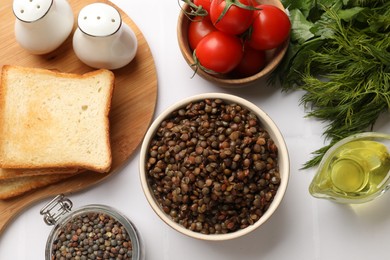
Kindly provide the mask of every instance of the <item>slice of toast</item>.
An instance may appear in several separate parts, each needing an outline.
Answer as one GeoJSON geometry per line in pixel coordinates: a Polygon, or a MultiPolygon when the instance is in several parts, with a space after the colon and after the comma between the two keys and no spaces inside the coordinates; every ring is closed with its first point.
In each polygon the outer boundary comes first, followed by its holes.
{"type": "Polygon", "coordinates": [[[0,169],[0,180],[19,178],[21,178],[29,176],[34,176],[52,174],[74,174],[84,170],[82,170],[74,168],[52,168],[50,169],[0,169]]]}
{"type": "Polygon", "coordinates": [[[49,168],[80,168],[100,172],[108,172],[112,162],[109,134],[109,114],[114,84],[114,75],[111,71],[103,69],[90,72],[83,75],[64,73],[44,69],[5,65],[2,69],[0,89],[0,168],[34,169],[49,168]]]}
{"type": "Polygon", "coordinates": [[[74,176],[76,174],[50,174],[52,175],[29,176],[22,178],[16,178],[12,179],[0,180],[0,200],[9,199],[21,195],[33,190],[53,184],[74,176]]]}

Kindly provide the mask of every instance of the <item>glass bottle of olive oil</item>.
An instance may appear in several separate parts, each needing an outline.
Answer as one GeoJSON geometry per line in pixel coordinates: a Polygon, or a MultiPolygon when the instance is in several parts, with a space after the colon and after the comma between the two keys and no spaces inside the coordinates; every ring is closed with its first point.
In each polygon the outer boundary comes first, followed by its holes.
{"type": "Polygon", "coordinates": [[[365,133],[352,136],[342,140],[334,145],[324,156],[317,173],[312,182],[309,188],[310,195],[320,198],[325,198],[344,203],[362,203],[373,199],[387,190],[390,186],[390,135],[386,135],[377,133],[365,133]]]}

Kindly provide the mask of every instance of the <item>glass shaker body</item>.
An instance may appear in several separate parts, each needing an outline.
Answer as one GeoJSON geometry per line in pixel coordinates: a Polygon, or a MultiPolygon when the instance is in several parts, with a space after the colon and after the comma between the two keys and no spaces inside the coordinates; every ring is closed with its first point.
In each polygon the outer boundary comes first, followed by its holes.
{"type": "Polygon", "coordinates": [[[59,47],[68,37],[73,29],[74,21],[74,16],[71,7],[67,0],[37,0],[33,1],[27,0],[14,0],[13,5],[13,11],[16,18],[14,27],[16,40],[19,44],[22,47],[32,54],[45,54],[53,51],[59,47]]]}

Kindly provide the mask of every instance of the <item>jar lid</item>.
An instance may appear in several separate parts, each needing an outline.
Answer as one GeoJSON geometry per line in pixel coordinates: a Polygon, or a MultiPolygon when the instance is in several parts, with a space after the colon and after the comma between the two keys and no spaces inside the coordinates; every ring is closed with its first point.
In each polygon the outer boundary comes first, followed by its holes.
{"type": "Polygon", "coordinates": [[[116,9],[110,5],[102,3],[93,3],[82,8],[78,16],[78,26],[81,31],[88,35],[98,37],[102,37],[111,35],[117,32],[121,26],[122,21],[121,16],[117,9],[116,9]]]}
{"type": "Polygon", "coordinates": [[[53,3],[53,0],[14,0],[13,3],[13,11],[16,17],[20,20],[26,22],[33,22],[38,20],[45,16],[48,12],[53,3]]]}
{"type": "Polygon", "coordinates": [[[62,256],[68,257],[85,256],[88,260],[92,258],[92,254],[96,257],[103,257],[140,260],[144,259],[143,246],[137,230],[131,221],[125,216],[113,208],[105,205],[93,204],[82,207],[71,212],[72,202],[61,194],[59,195],[41,209],[41,213],[44,217],[45,223],[49,225],[55,225],[48,238],[45,251],[46,260],[58,259],[62,256]],[[58,212],[51,212],[56,209],[58,212]]]}

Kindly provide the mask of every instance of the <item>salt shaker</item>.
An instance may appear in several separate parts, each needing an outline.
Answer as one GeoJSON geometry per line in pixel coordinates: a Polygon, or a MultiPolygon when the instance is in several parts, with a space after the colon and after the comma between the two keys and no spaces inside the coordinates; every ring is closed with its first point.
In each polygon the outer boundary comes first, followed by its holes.
{"type": "Polygon", "coordinates": [[[117,9],[108,4],[100,3],[93,3],[82,8],[78,16],[78,27],[75,32],[73,38],[73,48],[76,55],[80,60],[89,66],[94,68],[117,69],[123,67],[132,61],[136,54],[138,45],[136,35],[127,24],[123,22],[120,14],[117,9]]]}
{"type": "Polygon", "coordinates": [[[55,50],[57,48],[67,39],[73,29],[74,21],[74,16],[71,7],[67,0],[13,0],[13,12],[16,17],[15,24],[15,32],[16,40],[20,45],[22,47],[33,54],[45,54],[55,50]]]}

